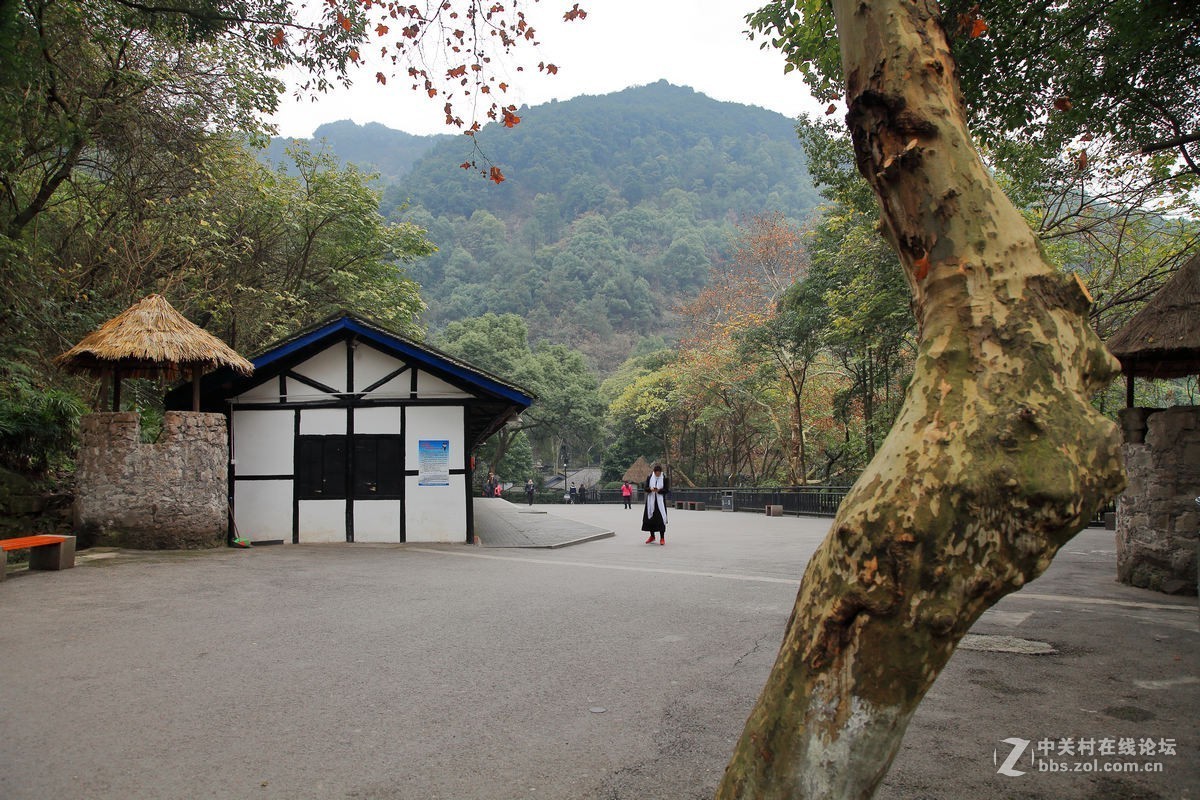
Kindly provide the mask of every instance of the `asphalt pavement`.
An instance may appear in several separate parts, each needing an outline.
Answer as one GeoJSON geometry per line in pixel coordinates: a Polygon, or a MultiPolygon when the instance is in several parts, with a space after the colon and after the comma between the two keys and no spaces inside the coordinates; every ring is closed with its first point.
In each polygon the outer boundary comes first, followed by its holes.
{"type": "MultiPolygon", "coordinates": [[[[558,549],[497,549],[465,545],[297,545],[195,552],[86,551],[72,571],[16,573],[0,585],[0,794],[5,800],[171,798],[398,798],[416,800],[686,800],[711,797],[747,714],[774,660],[806,561],[828,529],[829,520],[731,513],[672,511],[666,546],[645,545],[636,507],[537,506],[558,518],[616,534],[558,549]]],[[[1066,546],[1047,574],[985,613],[922,703],[878,798],[1116,799],[1200,798],[1197,746],[1200,741],[1200,619],[1195,602],[1116,584],[1113,533],[1089,529],[1066,546]]]]}

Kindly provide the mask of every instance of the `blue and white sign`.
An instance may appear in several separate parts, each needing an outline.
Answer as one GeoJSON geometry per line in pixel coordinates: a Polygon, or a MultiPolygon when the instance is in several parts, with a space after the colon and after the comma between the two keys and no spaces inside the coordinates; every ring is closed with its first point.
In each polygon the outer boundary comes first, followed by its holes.
{"type": "Polygon", "coordinates": [[[449,463],[449,440],[418,440],[418,486],[450,486],[449,463]]]}

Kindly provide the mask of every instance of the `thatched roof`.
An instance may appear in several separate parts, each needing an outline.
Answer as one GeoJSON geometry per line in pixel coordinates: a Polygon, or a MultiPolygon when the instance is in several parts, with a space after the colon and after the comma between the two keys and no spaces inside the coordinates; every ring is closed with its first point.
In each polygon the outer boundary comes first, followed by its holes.
{"type": "Polygon", "coordinates": [[[645,481],[652,471],[652,465],[643,457],[639,457],[623,476],[621,480],[637,483],[641,483],[645,481]]]}
{"type": "Polygon", "coordinates": [[[1149,378],[1175,378],[1200,373],[1200,253],[1186,263],[1124,327],[1109,339],[1106,346],[1121,363],[1123,372],[1131,376],[1149,378]]]}
{"type": "Polygon", "coordinates": [[[162,377],[173,378],[197,368],[206,371],[225,365],[247,376],[253,372],[253,365],[220,340],[189,321],[177,311],[161,295],[151,294],[86,336],[76,345],[55,359],[58,364],[74,371],[101,374],[117,371],[121,377],[162,377]]]}

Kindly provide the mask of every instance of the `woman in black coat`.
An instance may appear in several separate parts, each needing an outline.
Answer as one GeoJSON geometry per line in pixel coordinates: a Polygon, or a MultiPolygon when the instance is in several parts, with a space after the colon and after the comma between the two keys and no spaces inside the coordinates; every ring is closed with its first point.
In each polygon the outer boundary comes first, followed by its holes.
{"type": "Polygon", "coordinates": [[[643,515],[642,530],[650,533],[646,543],[651,545],[655,540],[655,533],[659,534],[659,545],[665,545],[665,532],[667,516],[667,497],[670,493],[669,481],[664,474],[661,464],[655,464],[652,473],[647,479],[644,487],[646,494],[646,503],[643,515]]]}

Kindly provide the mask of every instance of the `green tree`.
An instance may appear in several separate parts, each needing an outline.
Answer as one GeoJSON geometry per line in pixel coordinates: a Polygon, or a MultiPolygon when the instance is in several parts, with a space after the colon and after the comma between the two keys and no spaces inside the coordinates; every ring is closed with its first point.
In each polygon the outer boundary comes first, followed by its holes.
{"type": "Polygon", "coordinates": [[[435,341],[440,348],[530,390],[536,397],[534,404],[522,414],[519,424],[506,426],[490,440],[491,465],[498,470],[518,436],[527,436],[531,444],[547,463],[557,463],[557,454],[564,444],[579,453],[597,446],[603,409],[597,394],[597,384],[581,354],[560,345],[550,345],[531,351],[525,320],[514,314],[490,314],[451,323],[435,341]]]}

